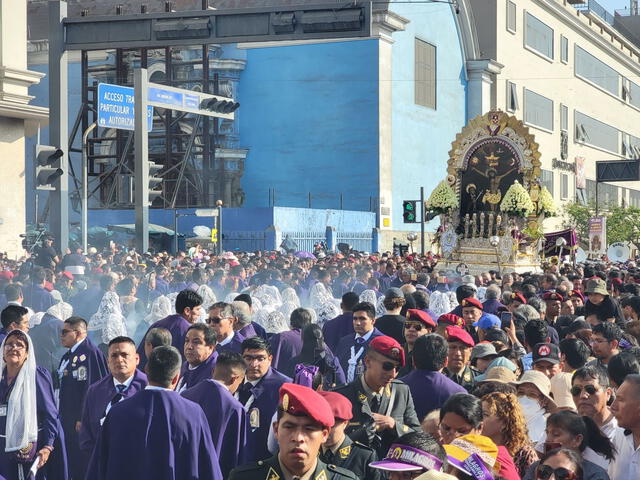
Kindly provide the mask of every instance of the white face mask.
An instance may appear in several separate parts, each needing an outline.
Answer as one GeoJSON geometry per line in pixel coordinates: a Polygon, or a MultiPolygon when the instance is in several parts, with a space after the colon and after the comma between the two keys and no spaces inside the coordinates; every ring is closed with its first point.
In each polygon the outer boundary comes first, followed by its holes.
{"type": "Polygon", "coordinates": [[[530,439],[534,442],[539,441],[545,433],[546,423],[546,411],[535,399],[525,396],[518,396],[518,400],[521,406],[527,425],[530,439]]]}

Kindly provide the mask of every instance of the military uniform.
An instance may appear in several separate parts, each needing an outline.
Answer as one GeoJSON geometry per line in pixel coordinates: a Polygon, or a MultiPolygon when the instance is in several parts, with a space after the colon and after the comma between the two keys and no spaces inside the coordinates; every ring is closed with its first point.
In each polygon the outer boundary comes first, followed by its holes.
{"type": "Polygon", "coordinates": [[[370,480],[382,480],[380,470],[369,468],[369,464],[377,460],[377,455],[373,449],[359,442],[354,442],[347,435],[334,454],[330,449],[320,453],[320,459],[325,463],[330,465],[332,464],[352,472],[359,478],[370,480]]]}
{"type": "MultiPolygon", "coordinates": [[[[233,469],[228,480],[288,480],[281,468],[277,456],[233,469]]],[[[308,480],[359,480],[360,478],[353,473],[345,469],[332,464],[328,465],[318,459],[316,467],[308,480]]]]}
{"type": "Polygon", "coordinates": [[[467,365],[459,374],[451,373],[446,367],[443,371],[443,374],[456,383],[461,386],[465,388],[468,392],[472,391],[476,384],[476,377],[481,373],[467,365]]]}
{"type": "Polygon", "coordinates": [[[343,395],[351,401],[353,417],[349,422],[345,433],[353,439],[361,442],[374,448],[380,457],[385,455],[391,443],[403,434],[415,431],[420,431],[420,423],[417,417],[411,394],[408,386],[399,380],[393,380],[378,395],[378,399],[370,398],[363,384],[363,374],[348,384],[337,388],[333,390],[343,395]],[[395,428],[386,430],[378,431],[373,430],[373,412],[389,416],[395,420],[395,428]]]}

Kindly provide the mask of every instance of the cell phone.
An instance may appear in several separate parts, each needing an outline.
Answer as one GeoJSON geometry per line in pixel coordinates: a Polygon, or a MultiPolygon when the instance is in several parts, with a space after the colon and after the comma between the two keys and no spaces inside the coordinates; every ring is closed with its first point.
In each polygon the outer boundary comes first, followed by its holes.
{"type": "Polygon", "coordinates": [[[512,313],[510,312],[501,312],[500,314],[501,326],[502,329],[506,329],[510,328],[511,323],[512,319],[512,313]]]}

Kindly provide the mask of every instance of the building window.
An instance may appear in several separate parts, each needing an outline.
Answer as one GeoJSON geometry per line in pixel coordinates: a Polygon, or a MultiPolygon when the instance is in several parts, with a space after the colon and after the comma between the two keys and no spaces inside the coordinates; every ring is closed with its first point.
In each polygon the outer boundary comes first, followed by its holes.
{"type": "Polygon", "coordinates": [[[569,196],[569,177],[568,175],[563,173],[560,177],[561,177],[560,188],[560,198],[564,200],[568,198],[569,196]]]}
{"type": "Polygon", "coordinates": [[[507,0],[507,6],[506,10],[507,18],[507,27],[506,25],[507,30],[513,33],[516,33],[516,22],[517,8],[515,3],[509,0],[507,0]]]}
{"type": "Polygon", "coordinates": [[[560,107],[560,122],[561,130],[564,131],[568,131],[568,107],[565,105],[561,104],[560,107]]]}
{"type": "Polygon", "coordinates": [[[554,190],[553,171],[545,170],[541,170],[541,174],[540,179],[541,185],[546,187],[553,197],[554,190]]]}
{"type": "Polygon", "coordinates": [[[620,75],[615,70],[580,47],[576,45],[575,50],[575,75],[584,79],[596,85],[615,96],[620,97],[620,75]]]}
{"type": "Polygon", "coordinates": [[[629,200],[630,206],[636,207],[640,207],[640,191],[632,190],[630,188],[629,193],[629,200]]]}
{"type": "Polygon", "coordinates": [[[416,38],[415,41],[415,103],[428,108],[436,109],[436,47],[426,42],[416,38]]]}
{"type": "Polygon", "coordinates": [[[569,48],[568,39],[565,37],[561,35],[560,40],[560,44],[561,62],[564,63],[568,63],[569,48]]]}
{"type": "Polygon", "coordinates": [[[640,86],[632,81],[629,81],[629,86],[627,102],[636,107],[640,109],[640,86]]]}
{"type": "Polygon", "coordinates": [[[633,158],[640,159],[640,138],[636,137],[632,135],[628,135],[628,157],[633,158]]]}
{"type": "Polygon", "coordinates": [[[507,96],[506,107],[507,111],[512,112],[516,111],[518,109],[518,105],[517,88],[515,84],[507,80],[507,96]]]}
{"type": "Polygon", "coordinates": [[[579,143],[584,143],[613,153],[618,154],[620,150],[620,131],[616,128],[599,121],[580,112],[574,111],[575,135],[575,141],[579,143]]]}
{"type": "Polygon", "coordinates": [[[529,13],[525,13],[525,45],[544,56],[552,60],[554,57],[554,32],[550,27],[529,13]]]}
{"type": "Polygon", "coordinates": [[[526,89],[524,91],[524,115],[525,123],[551,131],[553,131],[553,101],[543,96],[526,89]]]}

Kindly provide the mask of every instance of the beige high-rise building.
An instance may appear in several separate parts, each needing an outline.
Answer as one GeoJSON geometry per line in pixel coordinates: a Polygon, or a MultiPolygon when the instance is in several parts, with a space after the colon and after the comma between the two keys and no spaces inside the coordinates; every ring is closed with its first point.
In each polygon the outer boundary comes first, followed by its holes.
{"type": "Polygon", "coordinates": [[[32,98],[28,92],[30,86],[39,82],[43,74],[27,70],[27,0],[1,0],[0,5],[0,160],[2,164],[2,175],[0,175],[0,190],[2,197],[0,204],[0,252],[7,252],[9,258],[17,258],[22,254],[21,239],[19,235],[25,232],[25,196],[35,192],[25,192],[25,177],[34,173],[25,171],[25,137],[36,133],[38,124],[45,125],[48,121],[48,109],[30,105],[32,98]]]}

